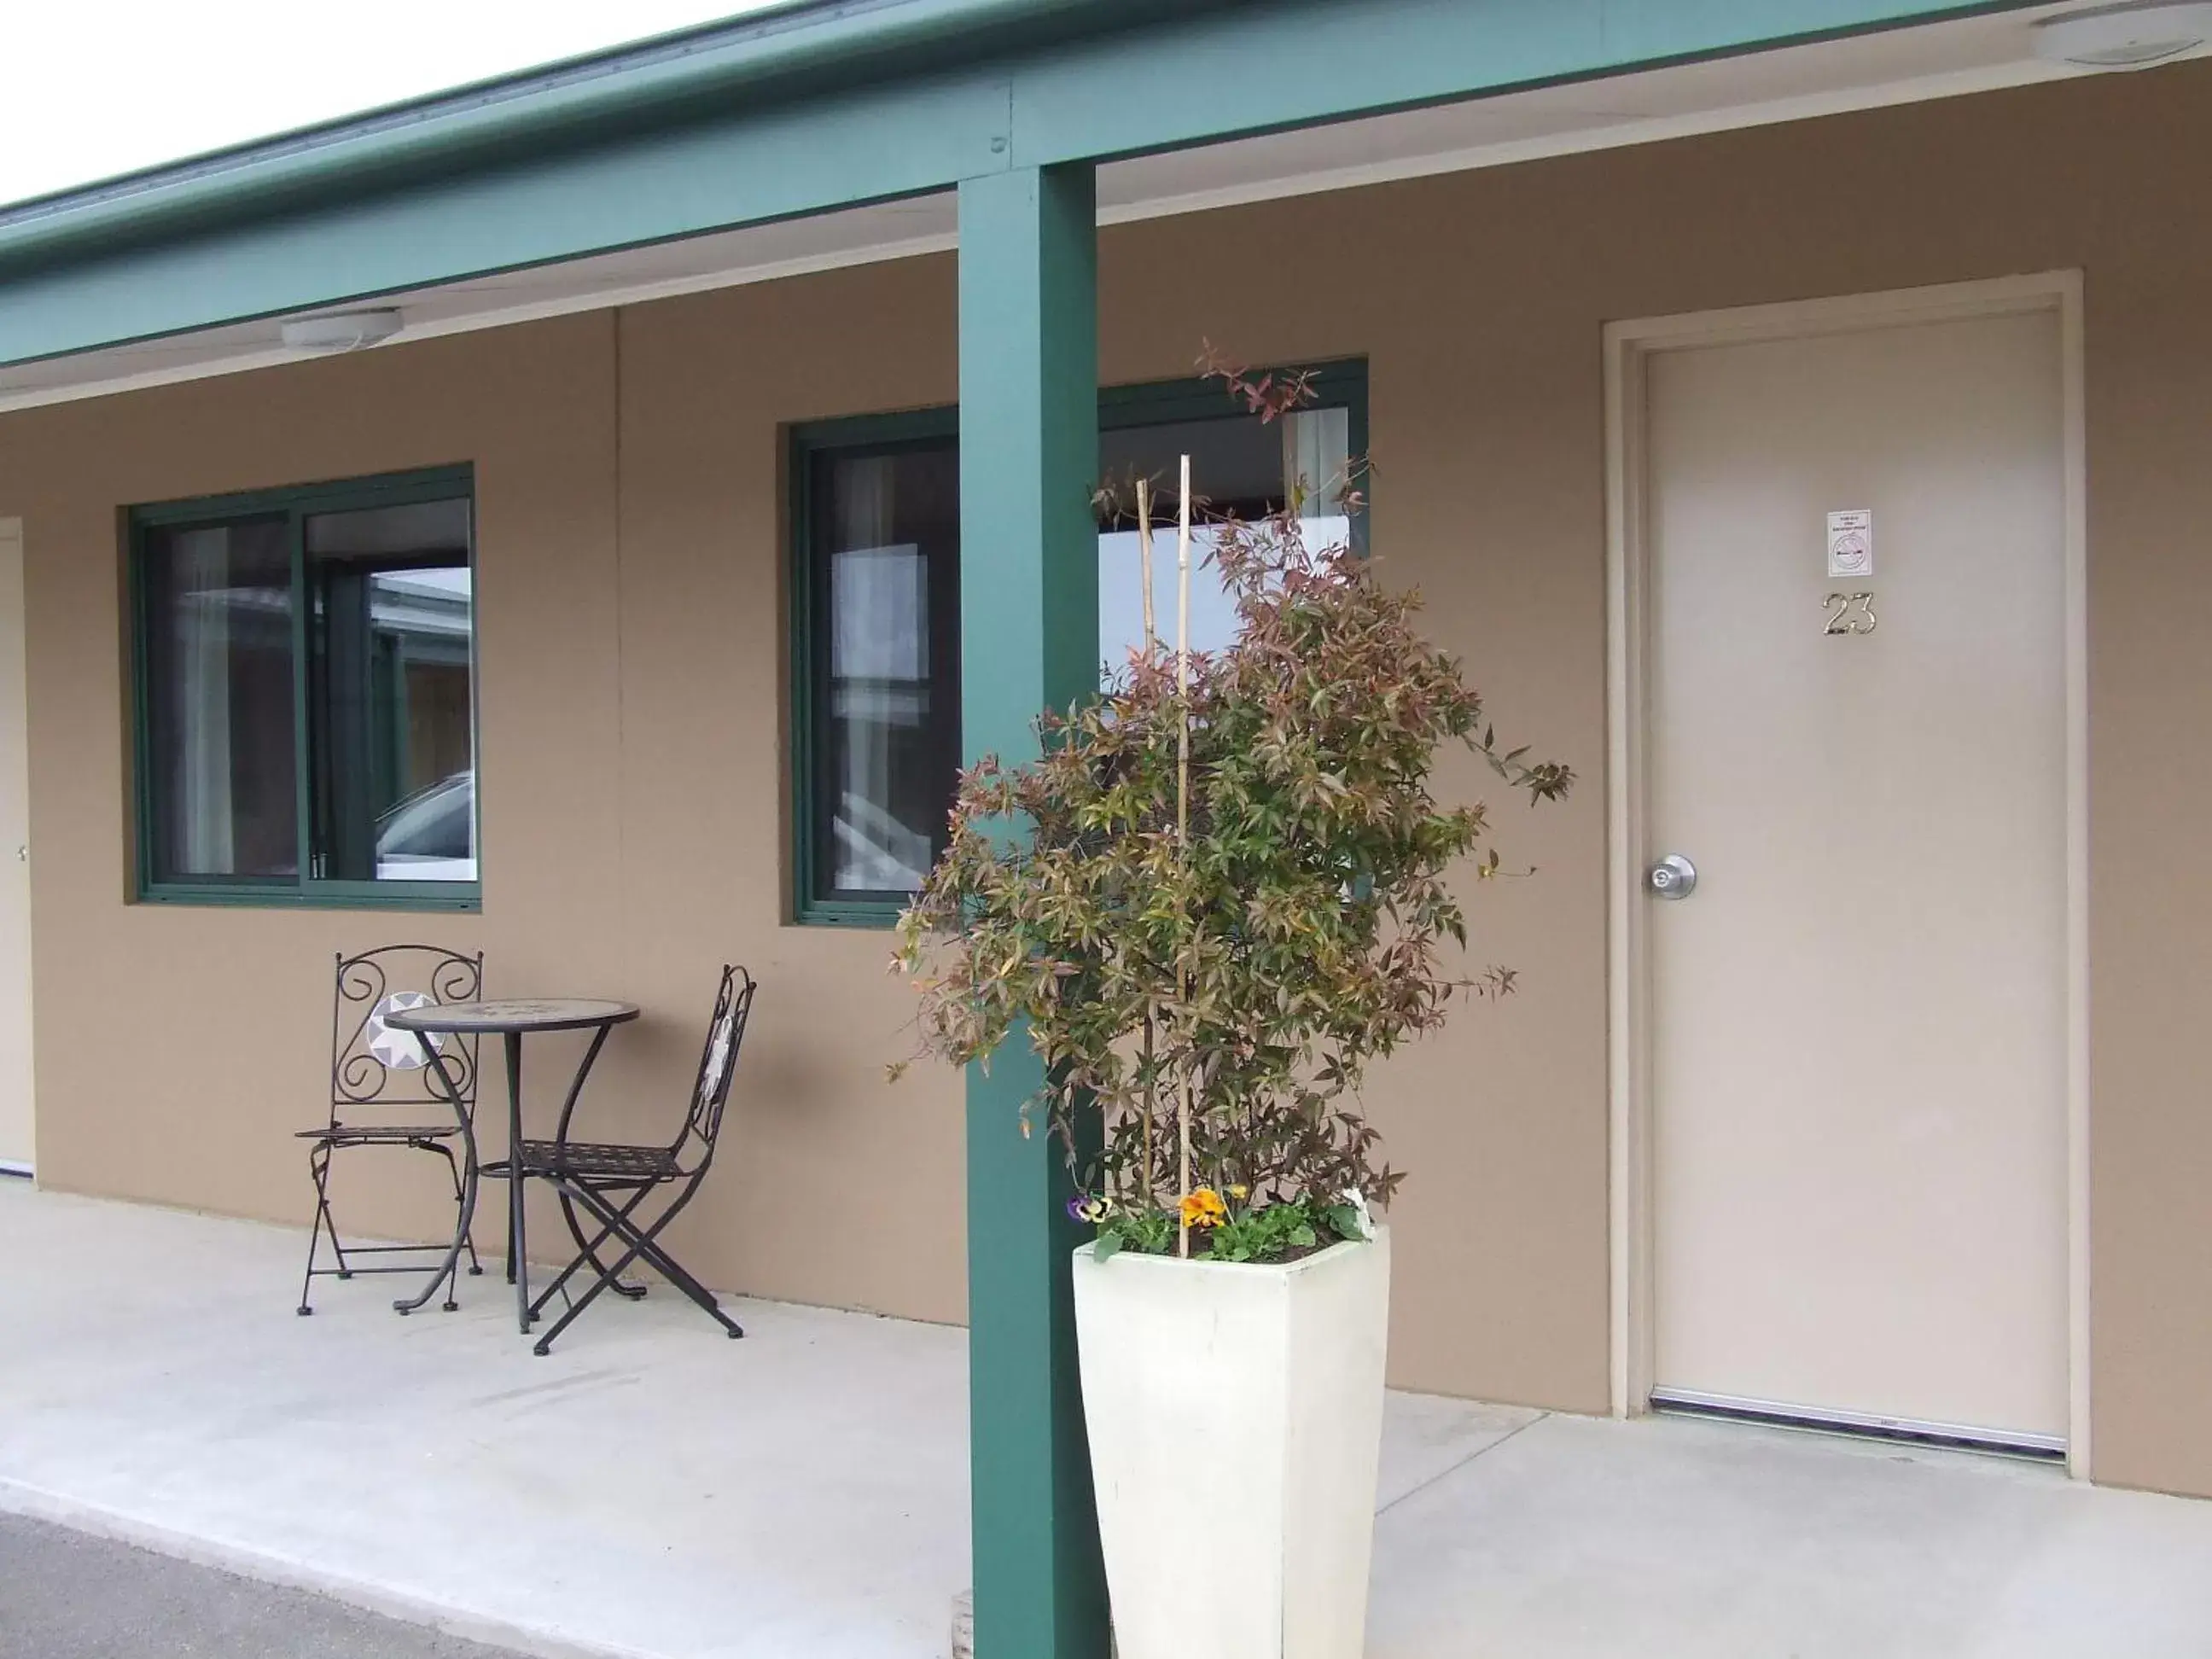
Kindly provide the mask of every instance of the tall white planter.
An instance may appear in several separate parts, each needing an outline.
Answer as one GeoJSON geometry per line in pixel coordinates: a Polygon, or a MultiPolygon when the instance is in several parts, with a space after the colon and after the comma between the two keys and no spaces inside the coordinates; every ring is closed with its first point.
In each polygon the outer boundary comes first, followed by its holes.
{"type": "Polygon", "coordinates": [[[1120,1659],[1358,1659],[1362,1653],[1376,1496],[1388,1320],[1388,1230],[1368,1243],[1341,1243],[1290,1265],[1215,1264],[1120,1253],[1101,1264],[1088,1244],[1075,1252],[1073,1287],[1082,1380],[1103,1554],[1120,1659]]]}

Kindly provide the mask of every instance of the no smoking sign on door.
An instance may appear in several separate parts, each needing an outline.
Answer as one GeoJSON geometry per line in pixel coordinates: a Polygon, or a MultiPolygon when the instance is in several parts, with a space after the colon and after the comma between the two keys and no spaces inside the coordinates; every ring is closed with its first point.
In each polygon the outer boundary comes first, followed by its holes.
{"type": "Polygon", "coordinates": [[[1873,556],[1873,536],[1870,510],[1832,511],[1826,515],[1827,576],[1832,579],[1871,576],[1873,556]]]}

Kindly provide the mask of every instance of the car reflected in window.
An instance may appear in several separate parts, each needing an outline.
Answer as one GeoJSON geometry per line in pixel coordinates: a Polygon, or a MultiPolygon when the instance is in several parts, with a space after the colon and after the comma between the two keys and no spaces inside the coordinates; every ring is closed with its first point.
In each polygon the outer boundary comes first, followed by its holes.
{"type": "Polygon", "coordinates": [[[376,844],[377,878],[421,881],[475,881],[477,878],[475,834],[474,777],[472,769],[453,773],[393,805],[378,818],[376,844]]]}

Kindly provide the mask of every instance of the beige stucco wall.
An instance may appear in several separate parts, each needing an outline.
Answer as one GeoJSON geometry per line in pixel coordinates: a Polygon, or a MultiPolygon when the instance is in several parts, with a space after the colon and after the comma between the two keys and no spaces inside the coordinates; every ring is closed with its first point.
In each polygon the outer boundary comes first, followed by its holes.
{"type": "MultiPolygon", "coordinates": [[[[764,981],[726,1165],[687,1223],[686,1247],[711,1281],[761,1293],[953,1320],[962,1314],[959,1090],[939,1074],[887,1088],[878,1068],[909,1044],[882,935],[783,926],[780,422],[950,399],[955,381],[953,264],[933,258],[0,417],[0,512],[24,515],[28,564],[40,1172],[50,1184],[300,1221],[308,1194],[290,1129],[313,1121],[326,1039],[329,953],[403,933],[483,945],[495,989],[629,995],[649,1017],[611,1048],[594,1105],[644,1127],[675,1111],[717,961],[742,957],[764,981]],[[471,918],[223,911],[129,905],[117,509],[128,502],[463,459],[480,480],[485,908],[471,918]]],[[[1430,592],[1431,629],[1465,655],[1502,728],[1586,775],[1566,805],[1500,813],[1504,855],[1540,872],[1473,895],[1477,957],[1519,968],[1522,991],[1392,1063],[1370,1099],[1409,1182],[1401,1206],[1393,1372],[1403,1385],[1595,1411],[1607,1401],[1601,325],[1607,319],[2069,266],[2086,271],[2089,464],[2095,1459],[2103,1480],[2212,1493],[2212,1431],[2199,1408],[2212,1354],[2212,1112],[2194,1032],[2211,988],[2212,868],[2197,845],[2212,800],[2212,570],[2203,528],[2212,522],[2212,225],[2192,210],[2212,149],[2212,69],[2189,66],[1297,200],[1109,231],[1102,250],[1103,363],[1113,380],[1181,376],[1206,338],[1256,362],[1358,354],[1370,360],[1377,554],[1430,592]]],[[[371,1213],[397,1226],[435,1216],[385,1191],[371,1213]]]]}

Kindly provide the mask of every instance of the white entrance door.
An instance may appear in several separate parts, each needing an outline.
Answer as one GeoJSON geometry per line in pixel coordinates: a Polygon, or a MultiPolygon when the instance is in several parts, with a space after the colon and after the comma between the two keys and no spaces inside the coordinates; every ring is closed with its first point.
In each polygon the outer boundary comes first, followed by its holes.
{"type": "Polygon", "coordinates": [[[1645,358],[1649,860],[1680,854],[1697,872],[1687,898],[1642,898],[1649,970],[1654,1397],[1887,1426],[1929,1425],[2057,1448],[2068,1432],[2067,1363],[2065,461],[2060,320],[2042,311],[1656,351],[1645,358]],[[1831,514],[1868,514],[1870,574],[1830,577],[1831,514]]]}
{"type": "Polygon", "coordinates": [[[19,520],[0,519],[0,1168],[27,1172],[33,1159],[27,781],[27,697],[24,651],[25,627],[22,538],[19,520]]]}

